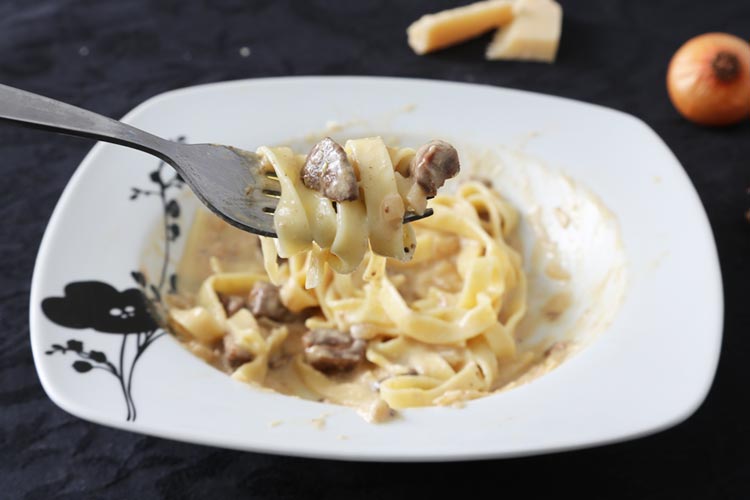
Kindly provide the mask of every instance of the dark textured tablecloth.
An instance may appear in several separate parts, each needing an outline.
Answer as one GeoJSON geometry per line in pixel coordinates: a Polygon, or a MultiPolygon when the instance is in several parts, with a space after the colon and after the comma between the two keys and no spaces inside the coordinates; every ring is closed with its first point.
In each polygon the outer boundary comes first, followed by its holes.
{"type": "Polygon", "coordinates": [[[29,286],[36,252],[49,216],[68,179],[92,143],[3,125],[0,129],[0,491],[0,498],[228,498],[239,496],[258,498],[421,498],[445,492],[459,497],[484,495],[533,497],[563,494],[611,498],[750,498],[750,413],[748,409],[750,370],[750,311],[746,294],[750,248],[750,226],[744,217],[750,198],[746,191],[750,175],[750,123],[721,130],[702,129],[680,120],[667,99],[663,77],[671,54],[687,38],[706,31],[726,31],[750,38],[750,2],[743,0],[714,2],[607,0],[562,0],[566,20],[557,64],[485,62],[482,57],[489,36],[428,57],[415,57],[406,44],[404,28],[421,14],[460,3],[456,1],[382,1],[102,0],[1,0],[0,5],[0,81],[118,117],[142,101],[164,91],[195,84],[241,78],[326,74],[391,75],[485,83],[549,93],[601,104],[637,115],[654,128],[674,151],[697,188],[713,226],[721,259],[726,299],[726,321],[720,367],[708,399],[687,422],[659,434],[634,441],[587,450],[531,458],[448,464],[362,464],[279,457],[202,447],[113,430],[72,417],[55,406],[44,393],[35,374],[28,338],[29,286]]]}

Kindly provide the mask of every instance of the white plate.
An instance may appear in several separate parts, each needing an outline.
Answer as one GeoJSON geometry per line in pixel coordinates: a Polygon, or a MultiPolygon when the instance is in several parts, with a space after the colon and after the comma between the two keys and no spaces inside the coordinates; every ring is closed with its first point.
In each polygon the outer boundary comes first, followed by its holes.
{"type": "MultiPolygon", "coordinates": [[[[136,432],[216,446],[284,454],[357,460],[437,460],[516,456],[589,446],[631,438],[664,429],[687,418],[702,402],[714,377],[721,340],[723,309],[721,279],[715,246],[704,210],[680,164],[656,134],[641,121],[623,113],[570,100],[486,86],[387,78],[313,77],[250,80],[207,85],[165,93],[141,104],[123,120],[163,137],[186,136],[190,142],[226,143],[253,150],[257,145],[290,142],[321,130],[328,119],[344,124],[338,135],[388,134],[405,142],[437,135],[477,148],[498,149],[500,157],[518,146],[547,165],[550,172],[562,171],[597,194],[617,217],[606,227],[621,229],[622,245],[615,245],[609,232],[601,246],[585,238],[575,244],[581,276],[614,266],[623,247],[627,262],[627,288],[618,314],[608,314],[606,331],[558,368],[526,385],[466,404],[465,408],[429,408],[404,411],[403,417],[385,425],[366,424],[353,410],[260,391],[234,381],[191,355],[167,335],[153,341],[130,371],[138,337],[132,330],[141,330],[140,342],[158,335],[139,309],[129,310],[133,296],[119,292],[136,286],[130,272],[145,264],[157,283],[164,244],[163,205],[158,194],[129,199],[133,189],[160,190],[150,177],[159,162],[145,154],[99,143],[84,160],[61,197],[41,245],[32,284],[30,314],[32,348],[40,380],[51,399],[68,412],[91,421],[136,432]],[[103,360],[102,353],[119,374],[122,341],[123,384],[103,360]],[[326,414],[323,428],[310,422],[326,414]]],[[[166,218],[186,233],[193,204],[182,188],[166,187],[165,199],[177,198],[182,210],[166,218]]],[[[169,243],[172,264],[184,236],[169,243]]],[[[514,188],[501,186],[515,202],[514,188]]],[[[169,168],[161,169],[162,178],[169,179],[169,168]]]]}

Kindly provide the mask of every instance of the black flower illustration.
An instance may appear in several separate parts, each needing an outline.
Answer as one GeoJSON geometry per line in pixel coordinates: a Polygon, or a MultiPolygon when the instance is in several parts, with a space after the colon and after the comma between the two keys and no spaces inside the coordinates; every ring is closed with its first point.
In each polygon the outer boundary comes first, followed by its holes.
{"type": "Polygon", "coordinates": [[[128,334],[155,330],[158,326],[147,310],[144,296],[141,290],[134,288],[127,289],[121,292],[108,284],[96,281],[74,282],[66,286],[63,297],[52,297],[44,299],[42,303],[42,310],[49,319],[58,324],[69,328],[80,329],[90,328],[103,333],[128,334]]]}
{"type": "Polygon", "coordinates": [[[147,309],[145,295],[141,290],[133,288],[120,291],[108,284],[96,281],[73,282],[66,286],[62,297],[50,297],[43,300],[41,305],[44,313],[50,320],[61,326],[76,329],[92,329],[98,332],[109,334],[117,334],[122,336],[118,365],[111,363],[104,352],[96,350],[86,350],[83,341],[71,339],[65,345],[53,344],[46,354],[51,355],[57,352],[64,354],[74,353],[79,359],[72,363],[72,368],[80,374],[88,373],[95,369],[100,369],[110,373],[118,379],[127,407],[127,420],[135,420],[136,410],[132,395],[132,380],[136,363],[146,348],[163,334],[147,309]],[[135,355],[130,359],[125,359],[126,347],[130,336],[135,336],[135,355]]]}

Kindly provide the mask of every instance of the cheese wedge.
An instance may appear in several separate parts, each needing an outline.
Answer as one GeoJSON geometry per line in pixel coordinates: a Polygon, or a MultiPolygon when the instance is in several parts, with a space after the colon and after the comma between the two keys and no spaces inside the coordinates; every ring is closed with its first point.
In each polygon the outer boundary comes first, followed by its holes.
{"type": "Polygon", "coordinates": [[[513,0],[487,0],[433,14],[428,14],[411,24],[407,30],[408,42],[414,52],[420,55],[450,46],[478,36],[486,32],[510,23],[513,18],[513,0]]]}
{"type": "Polygon", "coordinates": [[[562,28],[562,8],[558,3],[552,0],[518,0],[514,7],[514,15],[512,23],[498,31],[486,51],[486,58],[493,60],[506,59],[551,62],[555,60],[562,28]]]}

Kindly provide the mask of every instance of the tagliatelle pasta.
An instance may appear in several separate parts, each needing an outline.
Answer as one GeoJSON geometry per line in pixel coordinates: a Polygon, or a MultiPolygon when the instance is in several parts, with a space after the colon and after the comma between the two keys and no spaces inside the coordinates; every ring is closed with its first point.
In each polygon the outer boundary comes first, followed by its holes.
{"type": "MultiPolygon", "coordinates": [[[[416,153],[409,149],[389,149],[379,137],[347,141],[345,146],[346,154],[358,178],[360,191],[364,194],[356,199],[335,202],[303,184],[301,173],[306,161],[304,155],[296,155],[287,147],[269,148],[264,146],[257,151],[268,169],[273,169],[281,185],[281,194],[274,218],[278,238],[274,240],[278,257],[287,258],[305,251],[312,251],[316,255],[306,282],[307,288],[314,288],[320,275],[319,266],[325,262],[338,273],[350,274],[360,263],[368,249],[368,241],[374,253],[404,261],[410,259],[415,242],[413,228],[401,222],[410,204],[408,198],[414,182],[395,170],[393,160],[398,164],[407,162],[416,153]]],[[[415,209],[424,210],[426,195],[421,193],[422,201],[413,195],[415,209]]]]}
{"type": "MultiPolygon", "coordinates": [[[[405,209],[419,210],[414,191],[415,150],[386,147],[379,138],[348,141],[344,149],[355,170],[361,196],[357,200],[333,202],[301,183],[306,159],[287,148],[260,148],[258,152],[278,175],[283,190],[275,216],[278,240],[253,237],[228,227],[221,229],[252,245],[246,272],[216,272],[206,278],[197,293],[188,295],[183,304],[170,310],[170,323],[186,342],[238,380],[261,385],[282,393],[356,407],[370,420],[382,420],[393,410],[422,406],[444,405],[484,396],[506,384],[526,359],[517,352],[514,331],[526,312],[526,282],[519,253],[507,243],[516,230],[518,219],[515,210],[487,185],[474,181],[464,182],[451,194],[439,194],[429,203],[435,214],[410,224],[400,224],[405,209]],[[395,207],[399,223],[392,223],[383,207],[395,207]],[[274,299],[284,313],[271,309],[274,299]]],[[[201,212],[195,222],[190,240],[202,248],[187,253],[210,259],[210,242],[201,242],[200,233],[224,224],[201,212]]]]}

